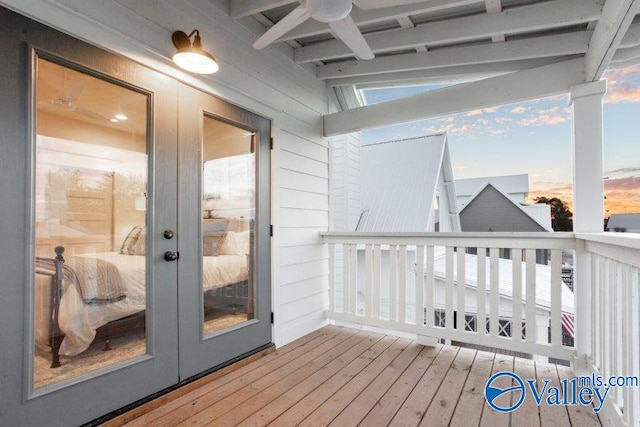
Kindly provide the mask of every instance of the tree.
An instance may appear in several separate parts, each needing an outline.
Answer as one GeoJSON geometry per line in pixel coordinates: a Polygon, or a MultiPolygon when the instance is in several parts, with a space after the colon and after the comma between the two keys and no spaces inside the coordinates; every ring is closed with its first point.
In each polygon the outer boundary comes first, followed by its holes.
{"type": "Polygon", "coordinates": [[[572,218],[573,214],[568,208],[565,202],[560,199],[555,197],[551,198],[541,196],[534,199],[535,203],[543,203],[550,206],[552,226],[554,231],[572,231],[573,229],[572,218]]]}

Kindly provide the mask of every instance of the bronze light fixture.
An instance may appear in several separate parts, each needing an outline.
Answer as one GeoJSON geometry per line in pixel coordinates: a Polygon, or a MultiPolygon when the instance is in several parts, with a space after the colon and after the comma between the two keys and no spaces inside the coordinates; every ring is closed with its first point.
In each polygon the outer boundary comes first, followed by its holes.
{"type": "Polygon", "coordinates": [[[188,35],[182,31],[175,31],[172,35],[172,41],[174,45],[178,50],[173,56],[173,61],[181,68],[194,73],[201,74],[211,74],[217,72],[219,68],[217,61],[212,55],[202,49],[201,39],[199,34],[199,30],[195,29],[188,35]],[[194,37],[193,44],[190,40],[193,35],[194,37]]]}

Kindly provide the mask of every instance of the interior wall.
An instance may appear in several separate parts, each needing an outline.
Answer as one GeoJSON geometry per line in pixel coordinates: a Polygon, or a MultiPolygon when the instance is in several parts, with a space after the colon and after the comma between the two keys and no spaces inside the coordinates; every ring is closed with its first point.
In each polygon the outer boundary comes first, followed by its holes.
{"type": "Polygon", "coordinates": [[[272,293],[275,323],[273,333],[275,345],[282,345],[326,324],[323,313],[328,306],[328,257],[326,245],[321,242],[319,232],[329,230],[329,165],[328,144],[322,136],[322,115],[335,106],[329,102],[327,85],[315,78],[313,66],[299,66],[292,62],[293,50],[284,44],[256,51],[252,46],[263,27],[247,20],[240,24],[228,16],[228,1],[214,0],[116,0],[107,2],[96,0],[0,0],[1,4],[86,41],[132,59],[271,119],[275,146],[272,156],[272,221],[275,229],[272,244],[272,293]],[[220,72],[209,76],[194,76],[176,69],[170,59],[175,50],[171,42],[171,33],[179,29],[188,31],[198,27],[204,45],[220,62],[220,72]]]}

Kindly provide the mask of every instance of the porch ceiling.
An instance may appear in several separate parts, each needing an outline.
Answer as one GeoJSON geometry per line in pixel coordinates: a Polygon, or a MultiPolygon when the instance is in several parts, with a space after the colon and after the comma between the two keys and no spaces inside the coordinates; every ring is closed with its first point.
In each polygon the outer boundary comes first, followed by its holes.
{"type": "MultiPolygon", "coordinates": [[[[640,18],[636,15],[640,6],[639,0],[395,0],[379,1],[374,9],[359,9],[356,0],[350,15],[375,55],[372,60],[359,60],[343,42],[335,37],[328,24],[308,19],[278,39],[275,43],[286,43],[293,47],[293,60],[298,63],[312,63],[316,65],[317,77],[334,87],[355,85],[360,88],[375,86],[470,81],[525,70],[575,58],[585,58],[585,81],[597,80],[607,66],[620,67],[640,62],[640,18]],[[376,8],[386,3],[389,7],[376,8]]],[[[255,19],[268,29],[301,4],[295,0],[230,0],[230,14],[237,19],[255,19]]],[[[370,7],[374,1],[370,0],[365,3],[370,7]]]]}

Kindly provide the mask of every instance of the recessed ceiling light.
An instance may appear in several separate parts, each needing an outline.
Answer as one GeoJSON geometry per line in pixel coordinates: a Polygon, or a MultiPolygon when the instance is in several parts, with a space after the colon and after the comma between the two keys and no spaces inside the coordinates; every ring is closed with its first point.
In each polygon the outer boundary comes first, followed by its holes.
{"type": "Polygon", "coordinates": [[[123,121],[127,120],[129,118],[125,115],[120,113],[121,114],[117,114],[113,117],[115,117],[115,119],[123,121]]]}
{"type": "Polygon", "coordinates": [[[111,121],[109,122],[116,123],[119,121],[119,120],[115,118],[113,118],[109,120],[111,121]]]}

